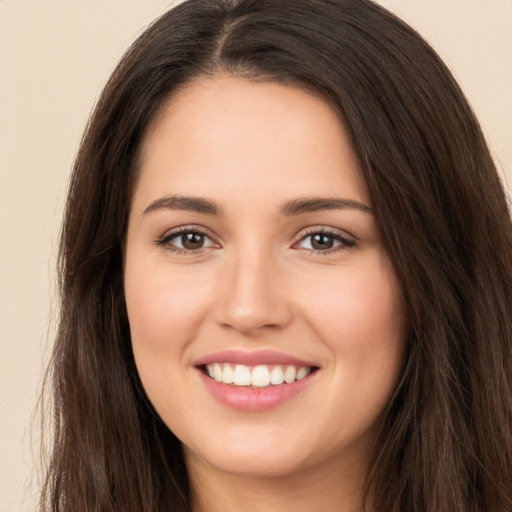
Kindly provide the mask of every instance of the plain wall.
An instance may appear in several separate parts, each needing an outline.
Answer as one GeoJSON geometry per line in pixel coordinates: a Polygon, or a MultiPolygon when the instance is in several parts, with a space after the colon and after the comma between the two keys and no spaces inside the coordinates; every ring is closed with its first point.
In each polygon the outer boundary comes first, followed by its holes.
{"type": "MultiPolygon", "coordinates": [[[[69,172],[88,116],[109,74],[127,47],[146,25],[173,2],[162,0],[89,0],[82,2],[71,0],[0,0],[0,208],[2,249],[0,257],[0,512],[33,512],[37,481],[30,482],[33,465],[29,426],[42,376],[42,362],[52,338],[53,328],[50,321],[55,302],[55,261],[59,228],[69,172]]],[[[512,0],[382,0],[381,3],[413,25],[432,43],[456,75],[481,121],[501,172],[512,185],[512,0]]]]}

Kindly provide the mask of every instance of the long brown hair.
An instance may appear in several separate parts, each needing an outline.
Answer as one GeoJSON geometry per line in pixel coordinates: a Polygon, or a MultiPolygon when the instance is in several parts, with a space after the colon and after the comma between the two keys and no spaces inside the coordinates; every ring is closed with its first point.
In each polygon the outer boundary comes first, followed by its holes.
{"type": "Polygon", "coordinates": [[[159,18],[131,47],[109,80],[87,127],[72,175],[60,247],[61,321],[47,380],[53,395],[53,440],[41,502],[41,510],[58,512],[190,511],[190,493],[180,444],[151,407],[140,383],[133,358],[123,292],[123,244],[141,144],[149,123],[169,96],[195,78],[220,72],[291,84],[322,95],[340,115],[349,132],[368,185],[382,236],[400,280],[411,329],[403,375],[388,408],[366,485],[378,512],[500,512],[512,509],[512,230],[504,191],[476,119],[453,77],[428,44],[408,26],[369,0],[187,0],[159,18]]]}

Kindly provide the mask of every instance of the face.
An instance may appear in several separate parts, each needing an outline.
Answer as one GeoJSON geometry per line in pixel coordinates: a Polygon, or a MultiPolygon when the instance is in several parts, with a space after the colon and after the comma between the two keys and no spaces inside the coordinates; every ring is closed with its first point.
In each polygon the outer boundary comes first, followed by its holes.
{"type": "Polygon", "coordinates": [[[165,423],[184,444],[187,462],[237,474],[270,476],[288,474],[328,464],[355,465],[365,462],[383,411],[397,383],[401,369],[406,335],[406,321],[397,277],[380,238],[365,184],[345,131],[336,114],[323,100],[293,87],[271,83],[257,84],[233,78],[219,77],[197,81],[175,95],[160,114],[146,138],[140,172],[131,207],[125,254],[125,287],[127,307],[136,364],[147,395],[165,423]]]}

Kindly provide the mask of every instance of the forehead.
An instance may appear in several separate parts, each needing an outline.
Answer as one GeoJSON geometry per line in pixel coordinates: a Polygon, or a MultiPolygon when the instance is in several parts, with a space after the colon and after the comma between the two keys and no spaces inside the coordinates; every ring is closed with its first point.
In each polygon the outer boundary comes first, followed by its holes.
{"type": "Polygon", "coordinates": [[[189,84],[178,92],[164,105],[149,130],[144,140],[137,192],[149,197],[163,193],[179,193],[209,196],[221,191],[248,197],[260,188],[268,196],[270,189],[282,202],[288,196],[347,194],[355,199],[368,201],[366,187],[354,152],[338,114],[321,98],[298,88],[271,82],[257,83],[242,79],[224,76],[203,78],[189,84]]]}

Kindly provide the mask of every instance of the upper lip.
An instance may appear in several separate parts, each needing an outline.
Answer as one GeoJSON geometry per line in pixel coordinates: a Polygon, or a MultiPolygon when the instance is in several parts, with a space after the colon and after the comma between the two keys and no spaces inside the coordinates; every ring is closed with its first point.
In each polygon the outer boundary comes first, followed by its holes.
{"type": "Polygon", "coordinates": [[[303,367],[315,367],[317,366],[305,360],[280,352],[269,350],[250,351],[232,350],[224,350],[204,356],[195,362],[195,366],[200,366],[222,362],[234,364],[240,364],[248,366],[279,364],[287,365],[291,365],[303,367]]]}

